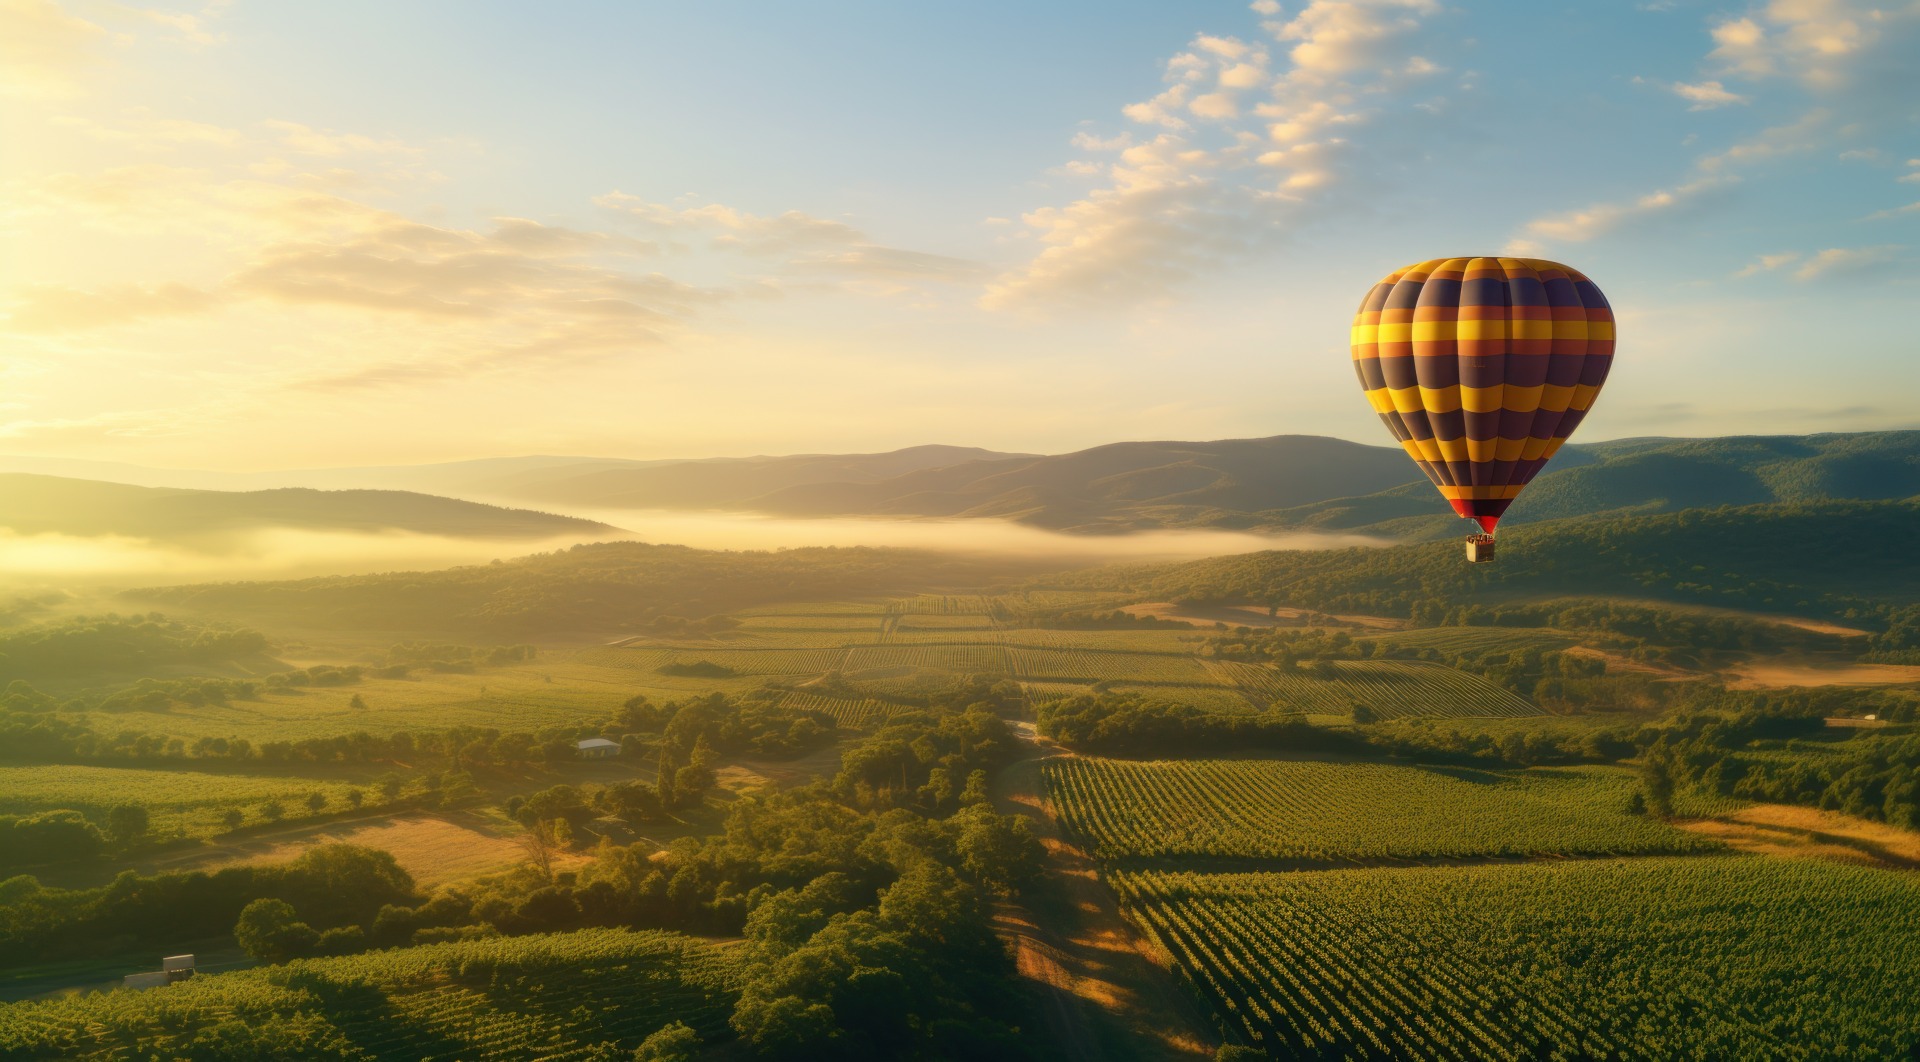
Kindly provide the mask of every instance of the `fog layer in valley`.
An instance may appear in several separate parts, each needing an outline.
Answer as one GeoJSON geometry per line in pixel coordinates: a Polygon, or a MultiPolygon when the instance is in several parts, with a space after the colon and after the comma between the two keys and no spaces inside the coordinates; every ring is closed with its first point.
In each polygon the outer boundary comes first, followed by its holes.
{"type": "MultiPolygon", "coordinates": [[[[283,529],[233,533],[189,547],[122,536],[19,535],[0,529],[0,583],[11,587],[64,586],[140,586],[190,582],[295,578],[321,575],[446,568],[565,548],[581,542],[607,540],[607,536],[501,540],[394,533],[321,532],[283,529]]],[[[614,538],[727,550],[795,548],[817,546],[883,546],[1056,559],[1063,565],[1194,558],[1273,549],[1314,549],[1383,544],[1365,535],[1271,534],[1205,530],[1159,530],[1107,536],[1068,535],[995,520],[956,521],[774,518],[748,514],[621,510],[578,514],[604,520],[631,532],[614,538]]]]}

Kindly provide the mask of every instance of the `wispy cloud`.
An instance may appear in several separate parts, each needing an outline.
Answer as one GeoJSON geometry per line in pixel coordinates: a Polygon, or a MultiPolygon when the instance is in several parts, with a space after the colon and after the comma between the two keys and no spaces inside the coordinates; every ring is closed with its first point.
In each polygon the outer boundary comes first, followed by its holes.
{"type": "Polygon", "coordinates": [[[1542,243],[1580,243],[1625,227],[1660,217],[1670,217],[1708,205],[1738,182],[1732,178],[1711,177],[1702,179],[1668,190],[1659,190],[1627,201],[1598,203],[1562,214],[1539,218],[1527,223],[1520,238],[1508,245],[1515,254],[1538,251],[1542,243]]]}
{"type": "Polygon", "coordinates": [[[1903,248],[1897,244],[1855,248],[1831,248],[1814,253],[1794,273],[1795,280],[1803,281],[1857,275],[1871,271],[1875,267],[1891,262],[1903,248]]]}

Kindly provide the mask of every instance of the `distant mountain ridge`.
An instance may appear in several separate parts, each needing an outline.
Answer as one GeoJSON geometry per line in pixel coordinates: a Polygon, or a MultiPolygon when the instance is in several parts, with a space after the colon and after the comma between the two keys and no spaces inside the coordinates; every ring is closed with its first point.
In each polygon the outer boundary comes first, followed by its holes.
{"type": "Polygon", "coordinates": [[[322,491],[304,488],[232,492],[147,487],[19,473],[0,473],[0,527],[18,534],[56,533],[81,536],[116,535],[171,541],[202,539],[240,531],[280,528],[322,531],[369,532],[398,531],[441,536],[532,539],[621,533],[611,525],[567,516],[501,507],[417,493],[385,490],[322,491]]]}
{"type": "MultiPolygon", "coordinates": [[[[374,483],[411,483],[414,489],[473,500],[574,510],[666,509],[743,511],[793,517],[997,518],[1082,534],[1174,527],[1359,532],[1406,539],[1446,537],[1462,526],[1401,450],[1317,436],[1284,435],[1261,439],[1115,443],[1061,455],[1012,454],[967,447],[923,446],[881,453],[646,461],[561,457],[501,458],[433,465],[241,475],[250,481],[275,475],[332,482],[365,475],[374,483]]],[[[1899,499],[1920,495],[1920,430],[1847,434],[1622,440],[1565,447],[1509,512],[1505,525],[1602,513],[1642,513],[1783,502],[1899,499]]],[[[121,475],[219,475],[116,467],[121,475]]],[[[32,464],[36,459],[0,458],[0,469],[32,464]]],[[[317,519],[318,499],[307,499],[306,519],[317,519]]],[[[64,463],[76,471],[93,463],[64,463]]]]}

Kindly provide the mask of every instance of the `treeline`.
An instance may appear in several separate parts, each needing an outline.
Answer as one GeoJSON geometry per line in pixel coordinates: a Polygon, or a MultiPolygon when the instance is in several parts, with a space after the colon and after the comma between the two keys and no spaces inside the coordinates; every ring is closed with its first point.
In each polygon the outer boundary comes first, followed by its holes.
{"type": "Polygon", "coordinates": [[[210,626],[171,620],[158,612],[127,616],[114,613],[63,620],[0,633],[0,679],[65,679],[105,672],[133,672],[179,664],[216,664],[255,658],[269,650],[268,638],[258,630],[210,626]]]}
{"type": "MultiPolygon", "coordinates": [[[[287,863],[232,866],[217,871],[142,876],[128,870],[103,888],[71,890],[45,887],[26,874],[0,881],[0,965],[15,965],[52,956],[73,957],[142,948],[167,949],[182,942],[231,932],[248,904],[266,898],[299,909],[305,922],[325,932],[357,926],[361,941],[385,905],[418,905],[425,900],[388,853],[350,845],[331,845],[313,849],[287,863]]],[[[337,936],[329,947],[352,951],[337,936]]]]}
{"type": "Polygon", "coordinates": [[[1320,551],[1273,551],[1166,566],[1117,567],[1053,576],[1046,582],[1054,588],[1128,591],[1188,603],[1245,602],[1412,618],[1416,608],[1451,610],[1470,605],[1494,606],[1522,586],[1528,594],[1653,596],[1681,601],[1876,622],[1920,588],[1920,556],[1906,544],[1920,538],[1920,502],[1888,501],[1761,505],[1627,517],[1585,518],[1516,527],[1502,534],[1500,561],[1487,565],[1464,564],[1456,542],[1320,551]]]}
{"type": "Polygon", "coordinates": [[[1546,729],[1492,734],[1460,725],[1454,720],[1396,720],[1354,727],[1316,727],[1295,711],[1221,712],[1169,698],[1128,690],[1081,694],[1037,706],[1039,733],[1079,752],[1126,756],[1159,756],[1170,753],[1205,753],[1288,752],[1398,758],[1433,763],[1516,767],[1614,761],[1633,756],[1638,749],[1634,727],[1626,726],[1573,734],[1546,729]]]}
{"type": "Polygon", "coordinates": [[[729,552],[630,542],[591,544],[487,565],[435,571],[358,575],[279,582],[205,584],[129,591],[131,597],[222,614],[332,628],[551,634],[562,632],[646,627],[694,612],[722,613],[762,603],[899,594],[934,585],[972,584],[987,581],[1018,562],[899,549],[841,547],[729,552]]]}

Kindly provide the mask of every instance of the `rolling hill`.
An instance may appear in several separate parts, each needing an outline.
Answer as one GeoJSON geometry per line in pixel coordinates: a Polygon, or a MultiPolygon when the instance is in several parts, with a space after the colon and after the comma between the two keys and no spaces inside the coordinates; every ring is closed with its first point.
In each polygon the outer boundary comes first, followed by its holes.
{"type": "MultiPolygon", "coordinates": [[[[951,446],[919,446],[885,453],[647,461],[564,457],[499,458],[431,465],[240,474],[176,473],[79,462],[71,471],[125,480],[208,475],[234,482],[353,486],[395,486],[480,501],[576,510],[731,510],[795,517],[999,518],[1066,532],[1109,533],[1171,527],[1360,532],[1411,541],[1457,535],[1461,525],[1399,449],[1315,436],[1284,435],[1261,439],[1121,442],[1049,457],[951,446]]],[[[1620,440],[1565,447],[1508,513],[1506,526],[1571,517],[1838,499],[1879,500],[1920,496],[1920,430],[1852,434],[1620,440]]],[[[446,499],[401,502],[394,491],[282,491],[227,496],[310,520],[324,517],[357,527],[383,510],[404,511],[412,521],[462,521],[446,499]]],[[[45,459],[0,458],[0,468],[51,467],[45,459]]],[[[516,520],[552,520],[539,514],[518,513],[516,520]]],[[[147,512],[187,502],[147,503],[147,512]]]]}
{"type": "Polygon", "coordinates": [[[535,539],[566,535],[618,534],[618,528],[588,520],[401,491],[375,490],[323,491],[301,488],[238,492],[157,488],[16,473],[0,475],[0,527],[18,534],[55,533],[80,536],[115,535],[178,542],[210,539],[237,532],[275,528],[320,531],[380,532],[397,531],[456,537],[535,539]]]}

